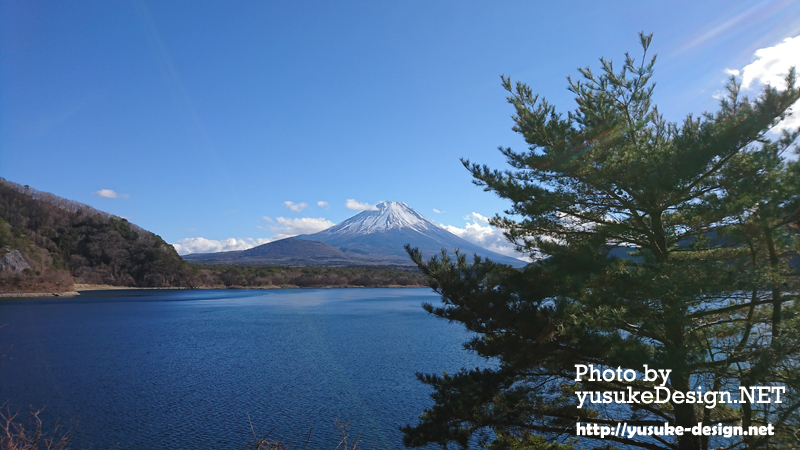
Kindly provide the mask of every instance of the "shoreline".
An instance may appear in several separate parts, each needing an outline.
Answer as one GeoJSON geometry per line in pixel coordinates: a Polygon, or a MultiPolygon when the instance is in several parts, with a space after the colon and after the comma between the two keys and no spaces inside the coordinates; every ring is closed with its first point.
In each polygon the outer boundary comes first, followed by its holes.
{"type": "Polygon", "coordinates": [[[0,292],[0,299],[5,298],[41,298],[74,297],[80,296],[82,292],[120,290],[245,290],[249,289],[254,290],[288,289],[361,289],[370,288],[393,289],[424,288],[428,288],[428,286],[422,285],[404,285],[370,286],[334,285],[324,286],[299,286],[295,285],[267,286],[256,286],[252,287],[238,286],[207,286],[191,288],[185,287],[139,287],[106,285],[84,284],[74,284],[74,291],[56,292],[22,292],[4,293],[0,292]]]}
{"type": "Polygon", "coordinates": [[[80,295],[80,292],[76,291],[67,291],[65,292],[39,292],[29,293],[25,292],[5,293],[0,293],[0,298],[40,298],[44,297],[48,298],[53,297],[75,297],[80,295]]]}
{"type": "Polygon", "coordinates": [[[178,287],[146,287],[124,286],[118,286],[103,284],[84,284],[76,283],[74,285],[75,291],[81,292],[85,291],[108,290],[140,290],[144,289],[159,290],[179,290],[190,289],[192,288],[178,287]]]}
{"type": "Polygon", "coordinates": [[[85,291],[110,290],[213,290],[243,290],[247,289],[256,290],[287,289],[331,289],[354,288],[424,288],[429,287],[424,285],[397,285],[375,286],[341,285],[309,286],[285,285],[241,286],[215,286],[189,287],[138,287],[84,284],[75,284],[75,290],[79,293],[85,291]]]}

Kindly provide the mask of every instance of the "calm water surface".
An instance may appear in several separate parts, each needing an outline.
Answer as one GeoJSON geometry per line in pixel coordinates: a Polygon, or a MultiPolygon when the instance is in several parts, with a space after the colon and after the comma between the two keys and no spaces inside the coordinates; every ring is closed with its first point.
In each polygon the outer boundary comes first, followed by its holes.
{"type": "Polygon", "coordinates": [[[316,290],[92,291],[73,299],[3,300],[0,305],[0,350],[10,349],[0,370],[0,403],[6,400],[12,411],[46,406],[45,422],[78,423],[73,443],[75,448],[166,449],[241,448],[252,435],[247,414],[258,432],[296,441],[300,449],[312,429],[312,447],[335,448],[335,419],[348,420],[372,448],[403,448],[399,426],[416,422],[416,416],[432,404],[427,387],[416,381],[415,372],[440,373],[465,367],[486,366],[487,362],[463,350],[461,344],[470,337],[461,326],[436,319],[420,309],[423,302],[437,303],[440,298],[428,289],[322,289],[316,290]]]}

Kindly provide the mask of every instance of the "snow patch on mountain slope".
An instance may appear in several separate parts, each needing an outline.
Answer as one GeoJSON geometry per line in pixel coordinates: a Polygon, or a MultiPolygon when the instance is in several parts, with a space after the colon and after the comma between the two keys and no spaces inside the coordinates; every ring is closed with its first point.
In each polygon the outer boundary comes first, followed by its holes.
{"type": "Polygon", "coordinates": [[[359,235],[386,232],[390,230],[407,228],[426,235],[430,232],[439,229],[435,224],[402,202],[382,202],[375,205],[376,211],[364,211],[339,224],[324,231],[325,234],[334,235],[359,235]]]}

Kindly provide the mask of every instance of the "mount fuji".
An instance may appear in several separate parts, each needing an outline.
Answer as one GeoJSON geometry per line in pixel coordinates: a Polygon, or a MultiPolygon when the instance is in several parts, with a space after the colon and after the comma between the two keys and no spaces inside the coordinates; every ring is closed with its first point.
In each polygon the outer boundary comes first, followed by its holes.
{"type": "Polygon", "coordinates": [[[446,248],[451,255],[456,248],[470,256],[474,253],[487,257],[495,262],[509,264],[519,267],[526,265],[523,261],[486,250],[459,237],[438,226],[403,202],[386,202],[375,204],[375,210],[366,210],[332,227],[314,234],[297,236],[296,239],[319,241],[333,246],[346,253],[365,255],[381,255],[388,259],[397,259],[398,263],[410,264],[410,260],[403,246],[408,243],[417,248],[427,257],[440,254],[442,248],[446,248]]]}
{"type": "Polygon", "coordinates": [[[380,202],[371,210],[366,210],[332,227],[314,234],[302,235],[265,244],[248,250],[222,253],[185,255],[185,259],[237,265],[250,264],[303,265],[307,266],[328,265],[346,266],[353,265],[394,265],[407,266],[413,264],[404,249],[405,243],[418,248],[425,258],[440,254],[442,248],[447,249],[449,255],[454,256],[454,249],[458,249],[470,258],[473,253],[497,262],[518,267],[526,265],[524,261],[487,250],[463,239],[440,227],[403,202],[380,202]]]}

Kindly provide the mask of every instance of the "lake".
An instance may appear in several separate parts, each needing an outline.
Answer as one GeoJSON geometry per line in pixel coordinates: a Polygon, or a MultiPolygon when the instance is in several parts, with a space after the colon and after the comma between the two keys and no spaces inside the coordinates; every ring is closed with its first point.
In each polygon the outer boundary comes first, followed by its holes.
{"type": "Polygon", "coordinates": [[[55,419],[76,429],[73,448],[168,449],[241,448],[252,436],[248,415],[257,433],[292,441],[301,450],[311,429],[311,448],[334,448],[337,444],[335,420],[350,421],[354,432],[362,434],[364,448],[404,448],[398,427],[418,421],[415,417],[431,404],[430,390],[416,379],[415,372],[436,373],[457,371],[461,367],[487,366],[488,362],[463,350],[462,345],[470,336],[463,326],[435,318],[422,310],[421,303],[441,301],[430,289],[302,289],[293,290],[140,290],[84,292],[80,297],[61,299],[17,299],[0,301],[0,350],[8,351],[0,371],[0,401],[23,413],[46,405],[42,418],[51,426],[55,419]]]}

